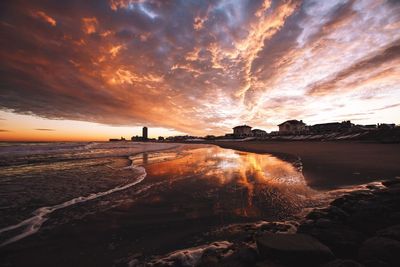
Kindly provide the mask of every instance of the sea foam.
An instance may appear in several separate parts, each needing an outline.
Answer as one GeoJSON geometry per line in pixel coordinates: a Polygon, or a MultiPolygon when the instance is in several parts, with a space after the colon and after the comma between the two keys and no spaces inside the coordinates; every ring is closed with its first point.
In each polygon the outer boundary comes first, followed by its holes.
{"type": "Polygon", "coordinates": [[[138,175],[134,181],[130,183],[121,185],[118,186],[103,192],[93,193],[87,196],[80,196],[56,205],[47,207],[42,207],[37,209],[33,212],[33,216],[17,224],[13,225],[0,229],[0,236],[5,233],[13,230],[17,230],[21,229],[20,233],[9,238],[0,244],[0,247],[2,247],[20,240],[37,232],[41,227],[46,220],[48,220],[49,215],[55,211],[80,203],[88,201],[111,194],[118,191],[124,190],[133,186],[143,181],[147,174],[145,168],[140,166],[130,166],[128,167],[138,173],[138,175]]]}

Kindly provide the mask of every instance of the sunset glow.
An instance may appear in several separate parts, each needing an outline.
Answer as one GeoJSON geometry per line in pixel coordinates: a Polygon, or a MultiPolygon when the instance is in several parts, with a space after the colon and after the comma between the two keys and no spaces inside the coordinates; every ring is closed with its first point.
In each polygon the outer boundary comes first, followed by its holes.
{"type": "Polygon", "coordinates": [[[150,137],[184,134],[196,135],[225,134],[234,126],[245,123],[268,131],[277,130],[276,125],[288,119],[301,119],[307,123],[314,123],[349,120],[356,124],[385,123],[400,123],[400,2],[392,0],[335,0],[329,1],[307,0],[279,1],[263,0],[173,1],[140,0],[63,1],[2,1],[0,20],[1,39],[0,44],[1,87],[0,92],[0,141],[30,140],[51,141],[105,140],[122,136],[126,138],[139,134],[142,126],[148,125],[150,137]]]}

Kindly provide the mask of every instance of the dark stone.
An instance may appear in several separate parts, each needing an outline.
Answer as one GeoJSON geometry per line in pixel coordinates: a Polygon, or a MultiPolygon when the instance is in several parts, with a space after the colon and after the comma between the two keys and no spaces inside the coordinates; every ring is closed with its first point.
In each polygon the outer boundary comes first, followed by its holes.
{"type": "Polygon", "coordinates": [[[337,260],[332,261],[325,264],[320,267],[362,267],[365,266],[355,261],[346,259],[345,260],[341,259],[337,259],[337,260]]]}
{"type": "Polygon", "coordinates": [[[318,209],[316,209],[307,214],[306,218],[312,220],[317,220],[321,218],[326,218],[328,217],[328,213],[326,211],[318,209]]]}
{"type": "Polygon", "coordinates": [[[330,219],[341,221],[345,221],[349,216],[349,214],[344,211],[340,208],[335,206],[330,206],[327,210],[328,214],[330,219]]]}
{"type": "Polygon", "coordinates": [[[330,203],[330,205],[340,207],[341,207],[349,200],[344,196],[342,197],[340,197],[334,200],[330,203]]]}
{"type": "Polygon", "coordinates": [[[315,226],[319,228],[327,228],[332,227],[334,223],[329,219],[322,218],[318,219],[315,223],[315,226]]]}
{"type": "Polygon", "coordinates": [[[400,223],[399,225],[391,226],[391,227],[380,230],[377,232],[377,236],[382,237],[393,239],[399,241],[400,241],[400,223]]]}
{"type": "Polygon", "coordinates": [[[378,230],[382,228],[385,228],[393,224],[389,218],[392,211],[390,208],[378,202],[375,202],[368,205],[362,206],[364,207],[358,209],[348,220],[348,224],[353,227],[361,231],[366,233],[373,234],[378,230]]]}
{"type": "Polygon", "coordinates": [[[382,186],[373,184],[368,184],[366,187],[371,190],[378,190],[382,189],[382,186]]]}
{"type": "Polygon", "coordinates": [[[388,180],[382,182],[383,185],[387,187],[390,187],[396,185],[400,185],[400,179],[398,178],[394,179],[388,180]]]}
{"type": "Polygon", "coordinates": [[[392,212],[389,216],[389,220],[395,224],[399,224],[400,222],[400,212],[392,212]]]}
{"type": "Polygon", "coordinates": [[[388,194],[398,196],[400,192],[400,186],[395,186],[397,187],[391,186],[392,187],[388,188],[388,194]]]}
{"type": "Polygon", "coordinates": [[[218,266],[219,260],[219,254],[214,250],[205,250],[202,256],[201,257],[200,262],[198,266],[205,267],[211,267],[218,266]]]}
{"type": "Polygon", "coordinates": [[[359,251],[359,260],[367,266],[373,266],[372,263],[380,263],[380,266],[385,266],[386,263],[388,267],[389,266],[400,266],[400,242],[396,240],[383,237],[372,237],[364,242],[362,246],[359,251]]]}
{"type": "Polygon", "coordinates": [[[264,260],[266,261],[257,262],[256,267],[285,267],[285,266],[279,263],[269,260],[264,260]]]}
{"type": "Polygon", "coordinates": [[[250,264],[254,264],[256,261],[258,257],[258,253],[257,252],[254,248],[250,247],[241,247],[238,251],[238,257],[240,261],[246,263],[250,264]]]}
{"type": "Polygon", "coordinates": [[[394,267],[387,263],[379,260],[374,259],[376,260],[369,260],[364,262],[365,266],[368,267],[394,267]]]}
{"type": "Polygon", "coordinates": [[[330,249],[311,236],[303,234],[278,234],[266,233],[256,239],[257,245],[261,258],[266,259],[278,260],[280,262],[287,264],[295,264],[298,266],[315,266],[328,261],[334,258],[334,256],[330,249]]]}
{"type": "Polygon", "coordinates": [[[336,223],[331,225],[330,227],[323,227],[323,228],[315,226],[313,227],[299,227],[298,232],[308,234],[314,237],[324,244],[330,248],[337,257],[349,258],[353,258],[357,255],[358,249],[361,244],[365,239],[364,234],[360,233],[345,225],[336,223]]]}

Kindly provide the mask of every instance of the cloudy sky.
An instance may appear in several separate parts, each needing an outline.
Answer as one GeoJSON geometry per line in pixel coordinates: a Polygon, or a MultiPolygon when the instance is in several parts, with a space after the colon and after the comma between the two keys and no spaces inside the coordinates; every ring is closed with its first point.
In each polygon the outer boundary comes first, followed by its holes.
{"type": "Polygon", "coordinates": [[[146,125],[153,129],[151,135],[185,133],[197,135],[230,133],[232,126],[244,123],[268,130],[276,130],[276,125],[287,119],[302,119],[309,124],[351,119],[354,123],[400,122],[400,0],[308,0],[286,1],[262,0],[170,0],[133,0],[5,1],[0,2],[0,139],[25,138],[97,139],[132,135],[138,126],[146,125]]]}

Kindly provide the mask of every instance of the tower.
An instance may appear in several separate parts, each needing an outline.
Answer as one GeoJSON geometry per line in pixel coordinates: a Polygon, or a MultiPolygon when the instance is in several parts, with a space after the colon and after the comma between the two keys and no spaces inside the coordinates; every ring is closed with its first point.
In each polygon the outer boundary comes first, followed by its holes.
{"type": "Polygon", "coordinates": [[[148,138],[148,128],[147,127],[143,127],[142,134],[143,140],[147,140],[148,138]]]}

